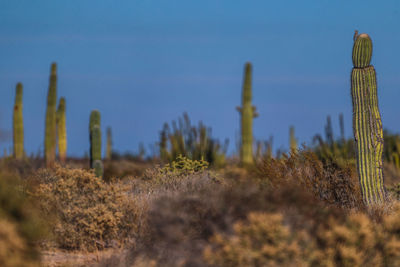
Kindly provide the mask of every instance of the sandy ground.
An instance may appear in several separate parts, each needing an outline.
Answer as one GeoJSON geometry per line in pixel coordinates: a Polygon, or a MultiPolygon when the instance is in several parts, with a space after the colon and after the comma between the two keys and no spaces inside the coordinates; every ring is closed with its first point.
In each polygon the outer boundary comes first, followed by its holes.
{"type": "Polygon", "coordinates": [[[78,267],[96,266],[100,262],[109,258],[114,255],[121,254],[124,252],[120,249],[117,250],[115,249],[106,250],[92,253],[74,252],[62,251],[58,250],[50,251],[42,251],[42,267],[78,267]]]}

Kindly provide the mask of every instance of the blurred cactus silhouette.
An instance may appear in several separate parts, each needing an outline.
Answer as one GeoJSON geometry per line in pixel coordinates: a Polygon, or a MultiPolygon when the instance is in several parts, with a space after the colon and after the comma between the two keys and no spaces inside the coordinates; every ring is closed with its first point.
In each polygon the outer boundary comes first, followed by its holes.
{"type": "Polygon", "coordinates": [[[103,165],[101,159],[101,137],[100,120],[101,122],[100,112],[97,110],[93,110],[90,115],[89,131],[90,133],[90,167],[94,169],[95,169],[95,173],[97,177],[103,177],[103,165]]]}
{"type": "Polygon", "coordinates": [[[253,151],[253,132],[252,134],[253,126],[253,118],[258,116],[258,113],[256,111],[256,107],[252,105],[252,65],[248,61],[245,65],[243,86],[242,97],[242,107],[237,107],[237,109],[241,115],[241,135],[240,158],[240,162],[242,166],[246,166],[254,164],[253,151]]]}
{"type": "Polygon", "coordinates": [[[24,136],[23,113],[23,87],[22,83],[18,83],[16,86],[16,92],[14,108],[13,115],[13,155],[15,159],[22,159],[24,156],[24,136]]]}
{"type": "Polygon", "coordinates": [[[59,105],[57,111],[57,128],[58,142],[58,146],[59,158],[61,163],[65,163],[66,159],[67,145],[66,121],[66,102],[64,97],[61,97],[59,101],[59,105]]]}
{"type": "Polygon", "coordinates": [[[167,123],[164,123],[162,131],[160,133],[160,140],[159,144],[160,152],[159,151],[161,160],[170,162],[170,155],[168,151],[169,129],[169,127],[167,123]]]}
{"type": "Polygon", "coordinates": [[[179,157],[177,156],[183,156],[193,160],[204,160],[217,167],[223,166],[225,163],[225,156],[228,145],[227,139],[222,147],[219,142],[211,138],[211,128],[208,128],[200,121],[198,127],[192,126],[188,115],[184,113],[182,118],[178,118],[178,126],[175,120],[172,123],[172,131],[167,123],[163,124],[163,128],[160,134],[160,140],[158,144],[160,151],[160,157],[162,161],[171,163],[173,161],[179,157]]]}
{"type": "Polygon", "coordinates": [[[325,128],[325,140],[319,133],[313,137],[313,142],[316,146],[315,145],[314,151],[321,161],[325,163],[334,163],[339,166],[343,167],[349,164],[353,164],[355,163],[354,159],[355,155],[354,146],[354,141],[351,139],[346,139],[344,135],[344,119],[343,114],[339,114],[340,139],[335,139],[333,131],[331,118],[328,114],[325,128]]]}
{"type": "Polygon", "coordinates": [[[355,38],[352,57],[354,66],[351,76],[351,89],[353,105],[353,128],[354,136],[357,148],[357,165],[363,200],[366,204],[383,203],[386,198],[386,191],[383,182],[383,162],[382,158],[383,148],[383,132],[381,118],[378,106],[376,74],[374,67],[370,63],[372,55],[372,42],[370,38],[367,34],[360,34],[355,38]]]}
{"type": "Polygon", "coordinates": [[[45,133],[45,156],[46,166],[49,167],[53,165],[56,157],[56,122],[57,88],[57,66],[55,62],[51,66],[51,72],[50,76],[48,93],[47,98],[46,118],[45,133]]]}
{"type": "Polygon", "coordinates": [[[340,131],[341,137],[341,141],[344,142],[346,138],[345,137],[344,122],[344,117],[342,113],[340,113],[339,116],[339,121],[340,131]]]}
{"type": "Polygon", "coordinates": [[[105,159],[107,160],[111,160],[112,158],[112,132],[111,127],[107,127],[106,133],[107,137],[106,146],[106,155],[105,159]]]}
{"type": "Polygon", "coordinates": [[[391,134],[388,130],[384,130],[384,144],[385,142],[384,151],[384,157],[386,162],[389,162],[393,164],[399,171],[400,169],[400,136],[396,134],[391,134]]]}
{"type": "Polygon", "coordinates": [[[258,162],[262,162],[262,160],[266,159],[273,158],[273,147],[272,149],[273,141],[273,136],[270,136],[268,140],[264,141],[257,141],[256,143],[256,147],[255,160],[258,162]]]}
{"type": "Polygon", "coordinates": [[[289,130],[289,134],[290,138],[289,136],[290,141],[289,139],[290,147],[290,152],[293,153],[297,152],[298,148],[297,140],[295,136],[295,130],[294,126],[290,126],[289,130]]]}

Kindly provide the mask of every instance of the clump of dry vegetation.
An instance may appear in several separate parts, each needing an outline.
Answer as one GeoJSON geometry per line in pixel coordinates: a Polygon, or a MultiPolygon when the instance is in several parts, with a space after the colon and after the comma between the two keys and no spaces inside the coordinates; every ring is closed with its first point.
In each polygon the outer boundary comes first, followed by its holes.
{"type": "Polygon", "coordinates": [[[63,168],[59,166],[53,169],[42,169],[37,172],[36,177],[39,183],[35,191],[35,195],[45,216],[54,220],[51,225],[55,240],[60,248],[71,249],[78,249],[90,251],[118,245],[125,242],[131,232],[137,230],[137,218],[139,215],[133,199],[128,196],[122,185],[117,183],[111,184],[105,183],[101,178],[97,178],[94,173],[81,169],[75,169],[63,168]]]}
{"type": "Polygon", "coordinates": [[[0,266],[22,266],[39,266],[40,257],[35,245],[38,242],[45,236],[46,232],[45,226],[38,211],[30,198],[26,193],[19,178],[13,172],[9,173],[6,169],[0,172],[0,266]]]}
{"type": "Polygon", "coordinates": [[[333,161],[321,161],[316,154],[310,151],[306,150],[286,155],[279,159],[270,158],[262,163],[259,167],[258,173],[260,182],[265,183],[269,186],[276,188],[283,187],[293,184],[299,185],[305,190],[313,194],[320,199],[330,204],[333,204],[348,208],[355,208],[363,206],[361,196],[355,165],[352,163],[344,161],[340,166],[333,161]]]}
{"type": "Polygon", "coordinates": [[[213,236],[210,240],[211,244],[206,247],[204,251],[204,256],[207,262],[216,266],[278,266],[287,265],[298,266],[302,263],[301,254],[301,247],[293,232],[290,231],[289,227],[283,224],[283,216],[278,213],[249,213],[247,222],[238,222],[233,225],[234,234],[230,236],[224,236],[218,233],[213,236]]]}
{"type": "MultiPolygon", "coordinates": [[[[48,221],[52,236],[40,243],[43,250],[55,245],[67,251],[91,251],[114,247],[128,249],[101,262],[101,266],[397,266],[400,262],[400,207],[395,200],[385,206],[366,209],[362,203],[354,164],[344,161],[339,165],[332,161],[322,161],[312,152],[306,150],[286,155],[278,159],[268,158],[254,169],[241,169],[234,166],[217,171],[209,170],[207,162],[180,157],[167,165],[151,167],[137,177],[103,180],[97,177],[90,171],[57,166],[52,169],[39,169],[34,175],[13,187],[22,192],[28,192],[40,208],[41,216],[48,221]]],[[[10,253],[2,244],[13,246],[12,252],[25,257],[26,249],[33,249],[37,239],[27,239],[20,227],[12,218],[0,222],[5,233],[0,235],[0,257],[10,253]]],[[[398,187],[392,186],[394,195],[398,194],[398,187]]]]}
{"type": "MultiPolygon", "coordinates": [[[[135,246],[123,259],[115,257],[103,263],[104,266],[362,266],[390,266],[397,261],[397,253],[392,250],[397,244],[396,230],[389,230],[389,223],[384,223],[399,210],[389,206],[379,207],[373,212],[365,209],[361,200],[355,171],[353,164],[343,165],[321,161],[311,151],[303,151],[277,159],[268,159],[257,171],[251,170],[244,173],[247,179],[231,179],[217,174],[218,180],[208,171],[166,176],[161,169],[148,172],[143,181],[151,189],[151,198],[146,201],[146,229],[135,246]],[[384,242],[390,237],[395,238],[391,245],[384,242]]],[[[392,219],[392,225],[396,225],[396,219],[392,219]]],[[[231,172],[227,171],[222,173],[229,176],[231,172]]]]}
{"type": "Polygon", "coordinates": [[[400,243],[399,227],[400,223],[400,206],[396,205],[389,215],[384,216],[382,224],[378,223],[362,212],[352,212],[340,218],[336,218],[329,214],[326,224],[316,225],[310,228],[304,226],[296,230],[292,222],[285,213],[250,213],[247,219],[234,224],[232,234],[223,234],[217,233],[210,239],[211,243],[204,249],[204,256],[207,262],[213,266],[398,266],[400,262],[400,253],[399,249],[400,243]],[[314,228],[316,232],[309,230],[314,228]]]}

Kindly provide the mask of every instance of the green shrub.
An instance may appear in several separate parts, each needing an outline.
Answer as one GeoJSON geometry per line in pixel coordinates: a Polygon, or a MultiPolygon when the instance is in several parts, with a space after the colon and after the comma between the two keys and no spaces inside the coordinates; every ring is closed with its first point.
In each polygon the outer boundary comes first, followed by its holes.
{"type": "Polygon", "coordinates": [[[170,163],[166,164],[164,167],[160,169],[161,174],[174,175],[180,176],[183,175],[189,175],[204,171],[208,168],[209,164],[207,161],[201,160],[192,160],[185,157],[181,155],[179,155],[175,160],[170,163]]]}

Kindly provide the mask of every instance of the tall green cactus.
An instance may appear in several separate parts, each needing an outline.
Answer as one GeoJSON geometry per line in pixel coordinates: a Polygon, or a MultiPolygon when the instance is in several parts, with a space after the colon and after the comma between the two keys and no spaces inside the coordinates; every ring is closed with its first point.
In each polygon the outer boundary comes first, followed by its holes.
{"type": "Polygon", "coordinates": [[[91,112],[90,119],[89,127],[90,137],[90,167],[95,169],[95,173],[97,177],[102,177],[103,175],[103,165],[101,159],[101,138],[100,119],[101,121],[100,113],[98,110],[94,110],[91,112]]]}
{"type": "Polygon", "coordinates": [[[55,62],[51,66],[51,73],[50,77],[48,93],[47,98],[46,121],[45,130],[45,160],[48,167],[53,165],[56,155],[56,122],[57,88],[57,66],[55,62]]]}
{"type": "Polygon", "coordinates": [[[111,127],[107,127],[107,132],[106,130],[107,135],[106,152],[106,160],[111,160],[112,156],[112,132],[111,127]]]}
{"type": "Polygon", "coordinates": [[[295,134],[295,130],[294,126],[290,126],[289,131],[289,140],[290,148],[290,152],[293,153],[297,152],[298,148],[297,140],[296,139],[295,134]]]}
{"type": "Polygon", "coordinates": [[[253,135],[252,131],[253,125],[253,118],[258,116],[256,111],[256,107],[252,105],[252,66],[249,62],[245,64],[244,78],[242,96],[242,107],[237,107],[237,109],[241,115],[241,135],[240,158],[240,162],[242,166],[251,165],[254,163],[253,152],[253,135]]]}
{"type": "Polygon", "coordinates": [[[23,95],[23,87],[22,83],[18,83],[16,86],[16,92],[14,109],[13,116],[13,142],[14,158],[17,159],[22,159],[24,156],[24,137],[23,114],[23,103],[22,99],[23,95]]]}
{"type": "Polygon", "coordinates": [[[372,204],[381,203],[386,200],[386,192],[383,181],[383,164],[382,160],[383,144],[383,135],[381,118],[378,106],[376,74],[374,68],[370,63],[372,55],[372,42],[370,38],[367,34],[355,35],[352,58],[354,67],[351,74],[351,89],[353,108],[353,129],[357,150],[357,166],[362,195],[364,203],[368,205],[372,204]]]}
{"type": "Polygon", "coordinates": [[[64,97],[61,97],[59,101],[59,105],[57,111],[57,128],[58,142],[58,146],[59,158],[61,163],[65,163],[66,159],[67,145],[66,121],[66,102],[64,97]]]}

